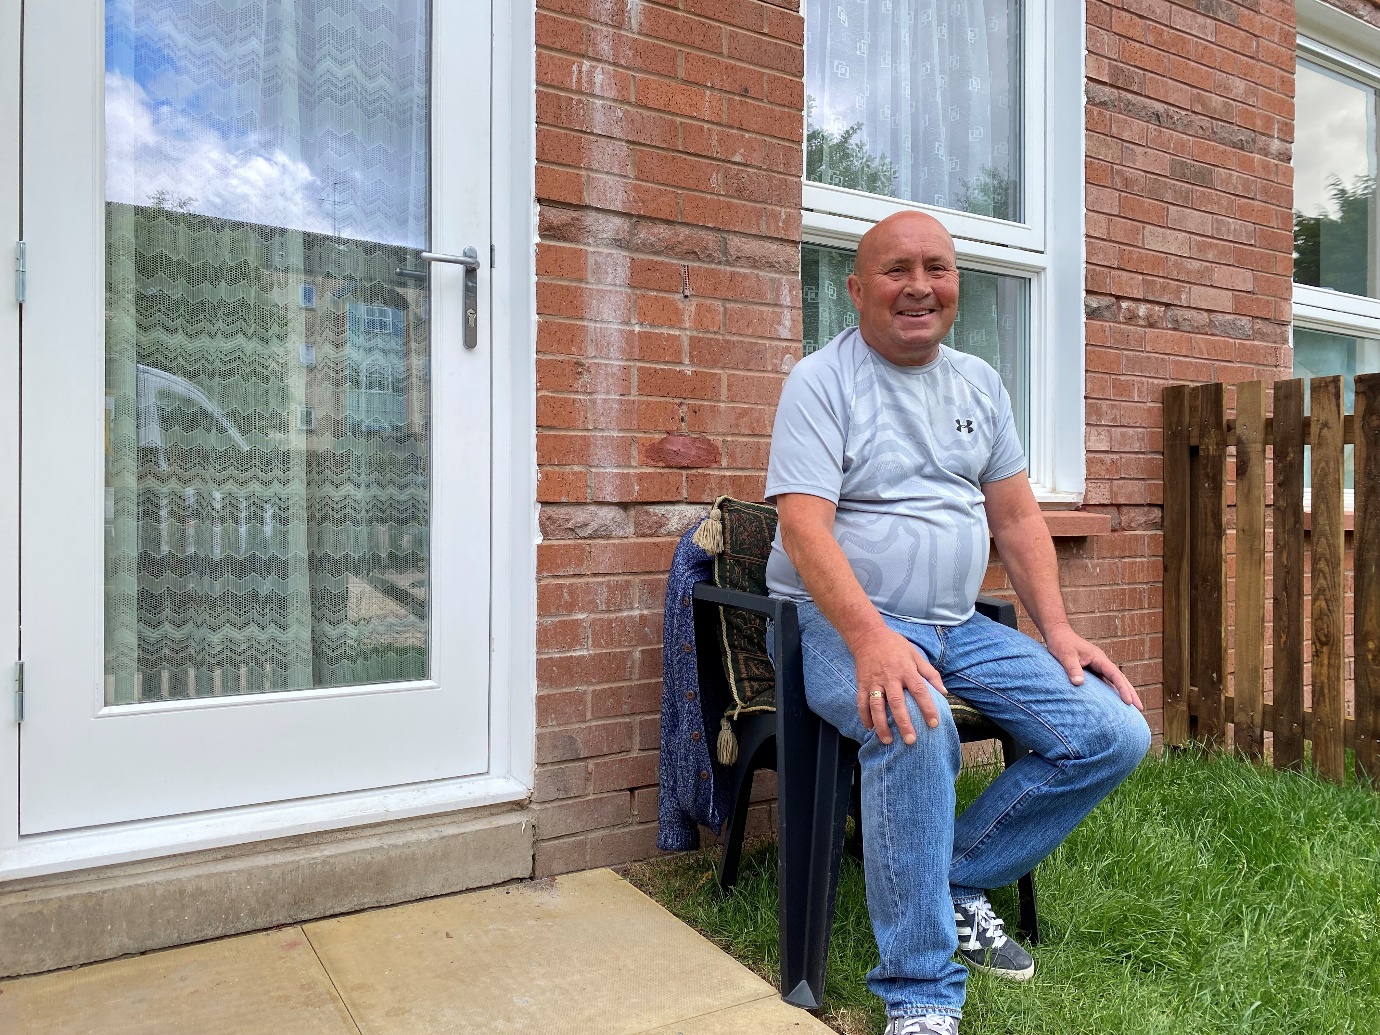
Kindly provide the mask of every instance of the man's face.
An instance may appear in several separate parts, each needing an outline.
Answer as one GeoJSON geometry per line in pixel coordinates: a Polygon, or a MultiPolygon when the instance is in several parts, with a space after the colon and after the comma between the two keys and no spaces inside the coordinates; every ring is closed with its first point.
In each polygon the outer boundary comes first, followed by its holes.
{"type": "Polygon", "coordinates": [[[877,224],[860,242],[855,271],[848,279],[849,294],[860,315],[860,329],[866,342],[886,359],[899,365],[921,365],[935,359],[939,345],[956,320],[959,291],[959,276],[951,237],[937,220],[919,213],[904,213],[877,224]]]}

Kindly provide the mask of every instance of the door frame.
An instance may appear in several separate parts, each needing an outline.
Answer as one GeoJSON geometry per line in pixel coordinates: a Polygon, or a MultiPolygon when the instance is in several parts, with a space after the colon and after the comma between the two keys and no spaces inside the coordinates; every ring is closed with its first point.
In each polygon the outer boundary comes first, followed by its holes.
{"type": "MultiPolygon", "coordinates": [[[[528,799],[534,776],[536,615],[535,287],[535,68],[534,7],[493,1],[492,125],[506,129],[493,137],[491,213],[496,260],[492,273],[492,432],[491,597],[489,770],[476,776],[24,837],[19,836],[19,729],[12,709],[13,666],[20,653],[19,577],[20,311],[10,276],[0,276],[0,881],[364,824],[528,799]]],[[[13,243],[20,240],[23,0],[0,0],[0,179],[0,268],[9,274],[13,243]]]]}

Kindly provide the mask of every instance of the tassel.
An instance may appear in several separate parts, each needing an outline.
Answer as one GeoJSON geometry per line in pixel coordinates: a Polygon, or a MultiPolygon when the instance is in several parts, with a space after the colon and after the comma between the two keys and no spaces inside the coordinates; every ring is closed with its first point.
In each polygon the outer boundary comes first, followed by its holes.
{"type": "Polygon", "coordinates": [[[724,550],[722,515],[719,503],[726,497],[720,497],[711,509],[708,516],[698,527],[692,538],[693,543],[712,556],[718,555],[724,550]]]}
{"type": "Polygon", "coordinates": [[[729,718],[726,714],[722,719],[717,742],[717,754],[719,762],[725,766],[731,766],[736,763],[738,755],[738,744],[729,718]]]}

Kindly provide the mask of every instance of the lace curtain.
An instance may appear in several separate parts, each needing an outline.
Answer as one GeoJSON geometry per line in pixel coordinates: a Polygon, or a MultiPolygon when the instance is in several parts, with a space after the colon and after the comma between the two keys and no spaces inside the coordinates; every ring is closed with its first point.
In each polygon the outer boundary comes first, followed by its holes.
{"type": "Polygon", "coordinates": [[[425,0],[111,0],[107,8],[107,279],[106,679],[109,704],[417,678],[427,675],[429,500],[428,288],[417,252],[427,241],[427,29],[425,0]]]}
{"type": "Polygon", "coordinates": [[[806,0],[807,179],[931,205],[1021,221],[1021,148],[1022,10],[1021,0],[806,0]]]}

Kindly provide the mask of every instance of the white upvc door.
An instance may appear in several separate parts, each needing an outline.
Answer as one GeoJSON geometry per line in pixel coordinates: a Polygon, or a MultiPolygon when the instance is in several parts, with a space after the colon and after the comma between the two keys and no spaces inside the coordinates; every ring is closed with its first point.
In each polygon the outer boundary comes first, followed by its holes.
{"type": "Polygon", "coordinates": [[[486,771],[489,762],[491,413],[490,213],[491,13],[489,0],[43,0],[25,7],[22,226],[29,270],[22,319],[21,596],[25,707],[20,733],[20,833],[33,834],[445,779],[486,771]]]}

